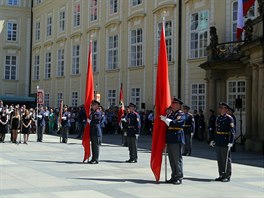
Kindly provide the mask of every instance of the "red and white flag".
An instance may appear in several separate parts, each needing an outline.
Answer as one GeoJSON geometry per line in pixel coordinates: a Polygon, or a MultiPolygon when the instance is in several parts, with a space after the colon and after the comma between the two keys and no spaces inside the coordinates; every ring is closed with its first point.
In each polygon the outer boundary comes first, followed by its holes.
{"type": "Polygon", "coordinates": [[[242,32],[243,34],[244,24],[244,16],[246,16],[248,11],[250,8],[250,7],[254,5],[255,1],[256,0],[238,0],[238,4],[237,19],[237,35],[236,33],[237,40],[240,40],[241,38],[242,32]]]}
{"type": "Polygon", "coordinates": [[[121,82],[120,94],[119,99],[119,103],[118,118],[118,123],[120,124],[122,118],[124,114],[124,101],[123,94],[122,85],[123,85],[121,82]]]}

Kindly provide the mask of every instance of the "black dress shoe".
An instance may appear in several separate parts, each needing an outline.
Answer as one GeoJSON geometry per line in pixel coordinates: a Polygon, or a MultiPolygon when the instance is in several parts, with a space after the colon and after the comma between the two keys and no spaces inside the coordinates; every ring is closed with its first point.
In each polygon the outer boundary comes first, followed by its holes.
{"type": "Polygon", "coordinates": [[[94,160],[92,160],[87,163],[91,164],[98,164],[98,161],[94,160]]]}
{"type": "Polygon", "coordinates": [[[125,161],[128,163],[130,163],[134,160],[130,159],[125,161]]]}
{"type": "Polygon", "coordinates": [[[217,178],[216,177],[215,181],[222,181],[223,180],[223,176],[221,176],[217,178]]]}
{"type": "Polygon", "coordinates": [[[220,181],[225,182],[230,182],[230,178],[224,178],[220,181]]]}
{"type": "Polygon", "coordinates": [[[174,183],[175,181],[175,179],[173,178],[169,179],[171,180],[166,180],[166,183],[174,183]]]}
{"type": "Polygon", "coordinates": [[[173,184],[178,185],[182,184],[182,180],[178,179],[174,181],[173,184]]]}
{"type": "Polygon", "coordinates": [[[137,160],[133,160],[131,161],[129,162],[131,163],[137,163],[137,160]]]}

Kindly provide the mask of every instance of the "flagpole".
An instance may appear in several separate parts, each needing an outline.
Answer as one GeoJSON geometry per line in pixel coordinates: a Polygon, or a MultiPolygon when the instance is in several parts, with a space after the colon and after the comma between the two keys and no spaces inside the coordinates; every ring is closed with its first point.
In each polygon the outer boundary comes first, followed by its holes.
{"type": "MultiPolygon", "coordinates": [[[[165,143],[165,147],[164,151],[165,153],[164,152],[165,164],[165,183],[167,180],[167,146],[165,143]]],[[[166,32],[165,31],[165,17],[166,11],[163,12],[162,23],[162,31],[166,32]]],[[[166,40],[166,36],[164,33],[165,38],[166,40]]]]}
{"type": "Polygon", "coordinates": [[[39,101],[38,95],[39,85],[37,85],[36,89],[37,87],[37,98],[36,109],[35,118],[36,122],[35,120],[36,124],[35,122],[36,128],[36,135],[38,140],[38,99],[39,101]]]}

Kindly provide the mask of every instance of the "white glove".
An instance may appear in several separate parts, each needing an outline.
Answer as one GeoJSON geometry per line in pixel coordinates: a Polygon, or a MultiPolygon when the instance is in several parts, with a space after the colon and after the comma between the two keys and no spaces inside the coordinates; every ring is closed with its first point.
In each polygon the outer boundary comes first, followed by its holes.
{"type": "Polygon", "coordinates": [[[88,118],[87,117],[87,121],[90,125],[91,120],[88,118]]]}
{"type": "Polygon", "coordinates": [[[67,119],[64,115],[62,118],[62,120],[66,120],[67,119]]]}
{"type": "Polygon", "coordinates": [[[168,127],[169,125],[172,120],[168,118],[164,117],[166,116],[161,115],[160,118],[161,120],[165,122],[168,127]]]}
{"type": "Polygon", "coordinates": [[[137,140],[139,138],[139,134],[135,134],[137,140]]]}
{"type": "Polygon", "coordinates": [[[209,145],[212,147],[216,146],[215,145],[215,142],[213,141],[211,141],[209,145]]]}
{"type": "Polygon", "coordinates": [[[191,133],[191,137],[193,137],[194,133],[191,133]]]}
{"type": "Polygon", "coordinates": [[[126,122],[126,120],[127,119],[123,118],[120,120],[126,122]]]}
{"type": "Polygon", "coordinates": [[[233,145],[232,143],[228,143],[227,147],[230,149],[233,145]]]}
{"type": "Polygon", "coordinates": [[[42,119],[43,116],[41,115],[36,116],[41,119],[42,119]]]}

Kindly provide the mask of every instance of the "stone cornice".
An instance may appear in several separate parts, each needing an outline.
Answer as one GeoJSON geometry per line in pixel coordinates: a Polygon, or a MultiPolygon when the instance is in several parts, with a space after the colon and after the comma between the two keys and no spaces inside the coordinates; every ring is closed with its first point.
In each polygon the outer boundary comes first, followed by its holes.
{"type": "Polygon", "coordinates": [[[64,36],[57,38],[56,43],[59,43],[64,42],[68,39],[64,36]]]}
{"type": "Polygon", "coordinates": [[[135,18],[144,18],[146,15],[146,13],[140,12],[141,13],[136,13],[131,15],[131,16],[128,17],[127,21],[130,21],[135,18]]]}
{"type": "Polygon", "coordinates": [[[20,51],[21,49],[21,47],[12,45],[6,45],[2,48],[5,50],[10,50],[8,49],[20,51]]]}
{"type": "Polygon", "coordinates": [[[100,30],[100,26],[96,25],[97,26],[92,26],[88,28],[86,32],[88,33],[86,34],[88,34],[93,31],[99,31],[100,30]]]}
{"type": "Polygon", "coordinates": [[[44,43],[44,47],[52,46],[53,45],[53,41],[48,41],[44,43]]]}
{"type": "Polygon", "coordinates": [[[107,28],[112,25],[117,25],[121,24],[121,21],[119,20],[111,20],[113,21],[109,21],[109,22],[105,24],[105,28],[107,28]]]}
{"type": "Polygon", "coordinates": [[[81,32],[76,32],[72,34],[71,34],[70,38],[72,39],[75,38],[79,38],[83,35],[82,34],[81,32]]]}
{"type": "Polygon", "coordinates": [[[166,3],[161,5],[160,5],[151,12],[154,14],[155,14],[161,10],[167,8],[174,8],[178,5],[174,3],[166,3]]]}

